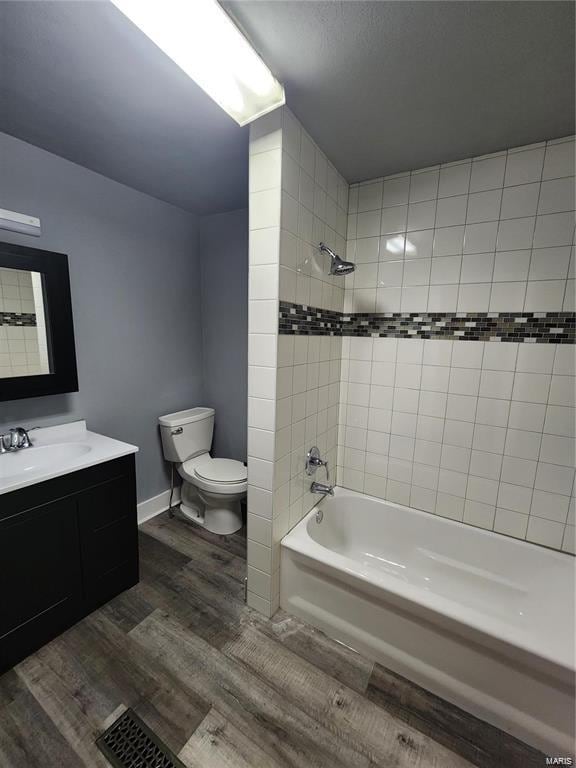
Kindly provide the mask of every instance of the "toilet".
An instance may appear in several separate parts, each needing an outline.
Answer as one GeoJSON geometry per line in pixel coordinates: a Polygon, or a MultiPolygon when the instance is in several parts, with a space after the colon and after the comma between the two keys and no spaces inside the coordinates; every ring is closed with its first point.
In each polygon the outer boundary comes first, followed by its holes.
{"type": "Polygon", "coordinates": [[[242,528],[241,501],[246,497],[247,485],[247,469],[242,462],[230,459],[212,458],[209,453],[213,437],[215,410],[207,407],[198,407],[162,416],[159,421],[165,459],[176,464],[177,470],[183,481],[181,492],[181,512],[188,519],[212,532],[219,534],[230,534],[242,528]]]}

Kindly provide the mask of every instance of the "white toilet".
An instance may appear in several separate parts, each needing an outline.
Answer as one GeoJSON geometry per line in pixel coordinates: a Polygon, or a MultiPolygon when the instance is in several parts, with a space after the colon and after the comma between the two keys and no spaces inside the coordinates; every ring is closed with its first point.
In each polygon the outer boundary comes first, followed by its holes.
{"type": "Polygon", "coordinates": [[[159,421],[165,459],[177,464],[177,469],[183,481],[181,492],[181,511],[188,519],[212,532],[220,534],[230,534],[242,528],[241,500],[246,497],[247,485],[247,468],[239,461],[228,459],[214,459],[210,455],[214,426],[214,409],[198,407],[162,416],[159,421]]]}

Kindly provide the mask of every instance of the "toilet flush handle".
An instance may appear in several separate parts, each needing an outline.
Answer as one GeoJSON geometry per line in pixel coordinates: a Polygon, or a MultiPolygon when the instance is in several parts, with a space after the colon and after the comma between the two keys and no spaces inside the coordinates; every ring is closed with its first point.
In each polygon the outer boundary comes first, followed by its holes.
{"type": "Polygon", "coordinates": [[[181,427],[179,427],[171,431],[171,435],[179,435],[183,433],[183,428],[181,427]]]}

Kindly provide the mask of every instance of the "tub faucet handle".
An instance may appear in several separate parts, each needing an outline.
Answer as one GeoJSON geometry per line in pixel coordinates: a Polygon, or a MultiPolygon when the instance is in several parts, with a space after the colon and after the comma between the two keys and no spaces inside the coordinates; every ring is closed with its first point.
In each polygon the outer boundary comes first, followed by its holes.
{"type": "Polygon", "coordinates": [[[325,467],[327,480],[329,479],[328,462],[321,458],[319,449],[317,446],[313,446],[308,453],[306,459],[305,469],[308,476],[314,475],[319,467],[325,467]]]}

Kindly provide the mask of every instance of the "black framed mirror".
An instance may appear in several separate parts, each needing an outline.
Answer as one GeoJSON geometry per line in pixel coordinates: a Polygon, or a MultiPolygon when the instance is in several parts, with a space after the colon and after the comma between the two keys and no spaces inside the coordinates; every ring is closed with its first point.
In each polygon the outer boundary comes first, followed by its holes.
{"type": "Polygon", "coordinates": [[[73,321],[67,256],[63,254],[0,242],[0,401],[11,400],[77,391],[78,386],[73,321]]]}

